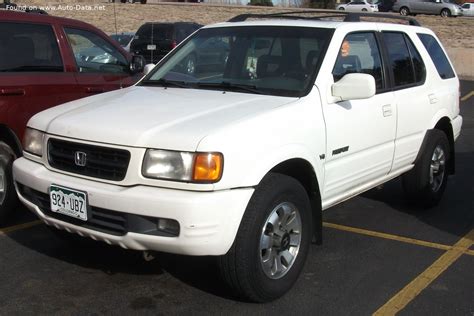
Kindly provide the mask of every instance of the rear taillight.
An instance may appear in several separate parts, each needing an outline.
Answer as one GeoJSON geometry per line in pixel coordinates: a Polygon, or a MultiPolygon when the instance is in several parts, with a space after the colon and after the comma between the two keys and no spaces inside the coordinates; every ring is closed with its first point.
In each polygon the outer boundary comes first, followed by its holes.
{"type": "Polygon", "coordinates": [[[176,41],[173,40],[171,43],[171,49],[174,49],[177,45],[176,41]]]}

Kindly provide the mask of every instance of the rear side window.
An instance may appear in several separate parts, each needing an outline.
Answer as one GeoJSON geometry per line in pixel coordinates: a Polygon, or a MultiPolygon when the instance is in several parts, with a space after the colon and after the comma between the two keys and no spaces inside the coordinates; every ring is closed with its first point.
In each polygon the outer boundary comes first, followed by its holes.
{"type": "Polygon", "coordinates": [[[418,36],[422,42],[429,54],[439,74],[442,79],[447,79],[455,77],[455,73],[450,64],[447,57],[443,51],[440,45],[436,39],[432,35],[426,34],[418,34],[418,36]]]}
{"type": "Polygon", "coordinates": [[[0,72],[63,72],[63,65],[55,35],[50,25],[10,23],[0,22],[0,72]]]}
{"type": "Polygon", "coordinates": [[[395,88],[406,87],[416,85],[420,85],[424,83],[426,75],[426,70],[422,58],[409,38],[406,34],[397,32],[383,32],[384,40],[386,45],[390,63],[394,78],[394,84],[395,88]]]}
{"type": "Polygon", "coordinates": [[[150,24],[145,24],[140,27],[136,34],[135,39],[150,40],[151,38],[161,40],[168,39],[172,39],[173,27],[171,24],[164,24],[148,23],[150,24]]]}

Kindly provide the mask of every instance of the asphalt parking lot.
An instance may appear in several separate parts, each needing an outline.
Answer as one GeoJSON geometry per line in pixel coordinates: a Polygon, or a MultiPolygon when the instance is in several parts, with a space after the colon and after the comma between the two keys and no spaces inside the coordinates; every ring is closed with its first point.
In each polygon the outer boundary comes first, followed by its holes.
{"type": "Polygon", "coordinates": [[[423,211],[413,208],[404,200],[400,182],[396,180],[328,210],[324,214],[324,242],[322,246],[313,245],[304,270],[295,287],[281,299],[268,304],[250,304],[235,300],[219,278],[213,258],[191,258],[162,254],[152,261],[144,261],[140,254],[84,239],[78,244],[70,244],[59,239],[22,207],[18,208],[14,218],[0,228],[0,315],[21,314],[175,314],[179,313],[200,314],[277,314],[365,315],[369,314],[432,315],[474,315],[474,182],[474,81],[463,81],[461,113],[464,118],[463,130],[456,147],[456,175],[450,178],[447,190],[441,204],[434,209],[423,211]]]}

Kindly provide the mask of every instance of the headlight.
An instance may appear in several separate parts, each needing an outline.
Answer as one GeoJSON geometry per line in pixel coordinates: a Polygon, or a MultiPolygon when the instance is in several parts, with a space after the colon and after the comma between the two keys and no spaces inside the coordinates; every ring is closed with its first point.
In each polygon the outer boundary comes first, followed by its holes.
{"type": "Polygon", "coordinates": [[[142,168],[142,173],[145,177],[169,180],[192,182],[211,183],[219,181],[222,175],[223,165],[223,156],[219,153],[199,153],[181,152],[162,150],[150,150],[146,152],[142,168]]]}
{"type": "Polygon", "coordinates": [[[42,156],[43,154],[43,147],[44,133],[35,129],[27,128],[24,135],[23,142],[23,146],[24,150],[35,155],[42,156]]]}

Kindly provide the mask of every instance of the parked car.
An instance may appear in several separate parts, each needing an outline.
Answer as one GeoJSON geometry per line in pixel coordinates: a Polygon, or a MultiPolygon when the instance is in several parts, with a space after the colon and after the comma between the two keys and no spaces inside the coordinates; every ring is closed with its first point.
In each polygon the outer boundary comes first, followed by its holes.
{"type": "Polygon", "coordinates": [[[411,201],[423,207],[430,207],[439,203],[447,185],[448,175],[454,172],[454,144],[461,131],[459,80],[439,40],[431,30],[418,26],[384,23],[356,22],[359,14],[348,13],[347,22],[303,19],[299,16],[269,15],[260,21],[245,21],[262,15],[239,16],[226,23],[203,27],[164,58],[155,68],[133,87],[71,102],[35,115],[29,122],[24,144],[24,156],[14,162],[14,174],[17,191],[22,202],[47,224],[64,231],[64,238],[73,233],[129,249],[148,251],[154,250],[192,256],[217,256],[223,277],[241,298],[259,302],[276,299],[289,290],[302,270],[312,238],[321,242],[322,211],[401,175],[404,189],[411,201]],[[216,54],[205,54],[223,66],[189,72],[180,66],[192,54],[198,55],[205,42],[216,44],[216,54]],[[220,53],[224,47],[229,50],[225,59],[220,53]]]}
{"type": "Polygon", "coordinates": [[[391,12],[394,4],[396,0],[381,0],[372,3],[378,6],[378,11],[381,12],[391,12]]]}
{"type": "Polygon", "coordinates": [[[123,32],[119,34],[111,34],[110,37],[119,43],[121,47],[125,49],[128,52],[130,52],[130,46],[132,41],[133,41],[135,34],[134,32],[123,32]]]}
{"type": "Polygon", "coordinates": [[[160,60],[170,51],[191,34],[202,26],[196,23],[186,22],[165,23],[149,22],[142,25],[138,30],[133,41],[132,40],[130,51],[137,55],[143,55],[147,63],[156,63],[160,60]]]}
{"type": "Polygon", "coordinates": [[[140,77],[143,66],[143,58],[137,57],[133,58],[105,34],[93,26],[76,20],[23,12],[0,11],[0,223],[12,209],[17,197],[13,185],[11,166],[14,159],[22,154],[21,140],[28,120],[38,112],[56,105],[80,98],[133,85],[140,77]]]}
{"type": "Polygon", "coordinates": [[[474,16],[474,3],[464,3],[461,7],[463,11],[463,13],[462,11],[463,16],[474,16]]]}
{"type": "Polygon", "coordinates": [[[337,10],[344,10],[350,12],[358,12],[362,11],[366,12],[378,12],[378,5],[370,3],[366,1],[362,0],[355,0],[357,1],[352,1],[346,4],[341,4],[336,7],[337,10]]]}
{"type": "Polygon", "coordinates": [[[397,0],[394,5],[392,9],[394,12],[398,12],[404,16],[420,14],[426,14],[439,15],[443,17],[456,17],[462,15],[462,10],[460,6],[447,0],[397,0]]]}

